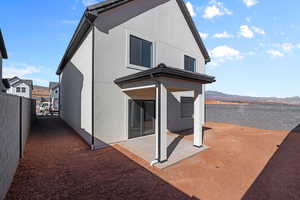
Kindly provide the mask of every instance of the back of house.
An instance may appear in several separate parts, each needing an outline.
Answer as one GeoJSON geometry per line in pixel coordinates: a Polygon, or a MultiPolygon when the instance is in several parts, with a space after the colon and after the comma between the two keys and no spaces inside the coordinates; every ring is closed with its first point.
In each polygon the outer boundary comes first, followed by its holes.
{"type": "MultiPolygon", "coordinates": [[[[155,99],[149,97],[146,93],[141,95],[132,102],[130,97],[114,82],[118,78],[154,68],[162,63],[173,68],[180,69],[178,73],[188,71],[192,75],[200,73],[205,74],[205,65],[210,59],[191,17],[183,0],[108,0],[101,3],[93,5],[87,8],[60,64],[57,73],[60,77],[60,91],[61,117],[91,144],[93,137],[105,143],[112,143],[150,134],[154,134],[155,124],[155,99]]],[[[168,92],[167,113],[168,117],[167,128],[171,131],[178,131],[193,128],[193,101],[194,95],[193,91],[175,92],[168,92]]],[[[199,85],[202,89],[201,102],[201,119],[204,123],[204,85],[199,85]]]]}

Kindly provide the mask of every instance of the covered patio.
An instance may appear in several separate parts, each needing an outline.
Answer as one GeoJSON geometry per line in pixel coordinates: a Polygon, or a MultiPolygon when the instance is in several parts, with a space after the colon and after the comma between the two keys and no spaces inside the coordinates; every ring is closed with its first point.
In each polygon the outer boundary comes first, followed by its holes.
{"type": "MultiPolygon", "coordinates": [[[[129,140],[124,146],[130,148],[134,151],[140,145],[132,145],[136,142],[135,144],[139,141],[144,150],[151,151],[148,153],[154,156],[144,156],[145,160],[151,161],[151,165],[159,163],[164,163],[171,159],[171,164],[181,158],[189,157],[198,152],[204,149],[202,126],[204,123],[204,113],[205,105],[203,93],[203,85],[214,82],[215,78],[207,75],[188,71],[176,68],[168,67],[164,64],[159,64],[157,67],[119,78],[114,81],[129,98],[135,100],[155,100],[155,134],[129,140]],[[168,149],[172,148],[173,141],[177,139],[172,136],[168,135],[167,123],[168,119],[168,92],[183,92],[186,91],[192,91],[194,95],[193,102],[193,114],[194,139],[193,143],[181,139],[175,146],[176,148],[172,154],[168,153],[168,149]],[[186,154],[180,156],[184,152],[186,154]]],[[[141,152],[142,148],[138,149],[134,153],[143,157],[141,152]]]]}

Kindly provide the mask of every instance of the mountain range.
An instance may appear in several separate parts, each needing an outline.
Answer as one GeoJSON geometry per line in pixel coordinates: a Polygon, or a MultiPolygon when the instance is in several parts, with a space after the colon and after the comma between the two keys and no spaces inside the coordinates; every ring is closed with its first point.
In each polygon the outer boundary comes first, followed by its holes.
{"type": "Polygon", "coordinates": [[[300,105],[300,98],[299,96],[283,98],[273,97],[259,97],[245,96],[228,94],[216,91],[206,91],[206,99],[208,100],[212,100],[226,102],[231,102],[246,103],[250,103],[269,104],[283,104],[300,105]]]}

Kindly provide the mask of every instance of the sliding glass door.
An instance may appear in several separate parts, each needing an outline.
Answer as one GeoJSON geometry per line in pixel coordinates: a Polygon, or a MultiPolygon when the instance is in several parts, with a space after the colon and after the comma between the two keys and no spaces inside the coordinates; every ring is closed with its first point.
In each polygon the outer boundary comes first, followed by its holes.
{"type": "Polygon", "coordinates": [[[129,129],[128,131],[129,135],[129,139],[143,136],[150,135],[155,133],[155,101],[147,100],[129,100],[128,112],[129,116],[128,120],[129,124],[128,125],[129,129]]]}

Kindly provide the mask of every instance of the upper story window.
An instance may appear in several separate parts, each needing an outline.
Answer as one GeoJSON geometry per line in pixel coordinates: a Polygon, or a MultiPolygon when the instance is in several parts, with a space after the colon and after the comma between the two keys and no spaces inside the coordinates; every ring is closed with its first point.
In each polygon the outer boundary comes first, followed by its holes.
{"type": "Polygon", "coordinates": [[[24,87],[22,87],[22,93],[25,93],[26,92],[26,88],[24,87]]]}
{"type": "Polygon", "coordinates": [[[196,70],[196,59],[193,58],[189,56],[185,55],[184,58],[184,69],[190,71],[195,72],[196,70]]]}
{"type": "Polygon", "coordinates": [[[21,91],[20,87],[17,87],[16,90],[17,93],[20,93],[20,89],[21,91]]]}
{"type": "Polygon", "coordinates": [[[146,67],[150,67],[152,66],[153,54],[153,46],[152,42],[130,35],[130,64],[140,66],[146,67]]]}

